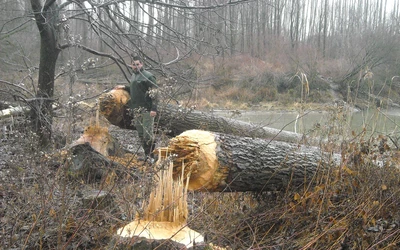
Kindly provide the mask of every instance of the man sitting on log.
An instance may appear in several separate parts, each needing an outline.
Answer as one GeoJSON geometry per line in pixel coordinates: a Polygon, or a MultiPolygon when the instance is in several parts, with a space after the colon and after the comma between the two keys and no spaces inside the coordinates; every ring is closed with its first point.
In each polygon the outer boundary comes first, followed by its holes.
{"type": "Polygon", "coordinates": [[[131,98],[128,104],[129,107],[133,113],[134,120],[133,121],[139,136],[145,155],[145,160],[152,162],[154,161],[153,151],[155,146],[154,137],[154,119],[157,114],[157,107],[158,99],[156,91],[153,90],[158,87],[156,84],[156,79],[154,75],[148,71],[144,70],[143,66],[143,62],[141,58],[137,56],[132,56],[132,63],[131,65],[133,72],[129,86],[122,85],[118,85],[113,89],[123,89],[129,92],[131,98]]]}

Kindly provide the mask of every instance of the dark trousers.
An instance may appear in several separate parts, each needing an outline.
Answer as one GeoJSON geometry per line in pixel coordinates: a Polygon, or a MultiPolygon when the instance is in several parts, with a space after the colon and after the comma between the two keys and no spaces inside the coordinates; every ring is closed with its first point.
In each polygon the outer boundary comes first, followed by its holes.
{"type": "Polygon", "coordinates": [[[142,144],[146,157],[151,156],[153,151],[155,147],[154,138],[154,117],[150,117],[150,112],[146,111],[139,113],[135,118],[135,126],[142,144]]]}

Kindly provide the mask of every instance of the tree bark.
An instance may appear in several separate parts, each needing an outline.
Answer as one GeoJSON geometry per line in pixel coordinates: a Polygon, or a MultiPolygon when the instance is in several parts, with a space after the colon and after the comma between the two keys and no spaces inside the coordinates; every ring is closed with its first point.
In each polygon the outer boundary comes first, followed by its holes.
{"type": "Polygon", "coordinates": [[[214,191],[241,191],[270,191],[285,190],[289,187],[298,188],[315,180],[315,176],[319,170],[324,170],[332,164],[337,164],[341,161],[339,155],[321,152],[320,148],[301,146],[287,143],[247,137],[240,137],[231,135],[198,130],[191,130],[171,139],[168,147],[159,149],[160,158],[164,159],[173,155],[174,173],[174,178],[178,178],[183,170],[189,181],[189,190],[214,191]]]}
{"type": "MultiPolygon", "coordinates": [[[[156,149],[155,153],[159,155],[160,160],[156,164],[168,163],[172,159],[173,169],[173,179],[183,176],[189,179],[188,189],[193,190],[214,192],[219,191],[229,192],[234,191],[242,192],[249,191],[270,191],[285,190],[289,187],[297,188],[314,180],[317,173],[327,169],[333,164],[340,164],[340,155],[322,152],[319,148],[249,137],[240,137],[231,135],[200,130],[189,130],[171,139],[167,147],[156,149]]],[[[72,160],[69,168],[75,176],[80,177],[86,182],[97,182],[104,178],[108,173],[112,172],[119,176],[119,171],[131,166],[139,166],[133,154],[116,154],[116,150],[107,150],[114,147],[115,142],[108,133],[106,129],[95,129],[85,128],[85,134],[67,149],[72,160]]]]}
{"type": "Polygon", "coordinates": [[[93,183],[101,183],[107,178],[125,178],[128,176],[134,180],[142,180],[150,177],[138,169],[143,166],[143,163],[139,163],[134,155],[128,153],[121,157],[115,156],[105,156],[100,153],[88,142],[87,143],[72,145],[67,149],[51,156],[48,161],[55,165],[68,165],[68,175],[73,178],[88,184],[93,183]]]}
{"type": "Polygon", "coordinates": [[[58,47],[58,19],[59,21],[57,6],[55,0],[46,0],[42,7],[41,0],[31,0],[31,4],[40,36],[40,56],[39,73],[37,97],[34,101],[31,102],[31,115],[33,119],[33,128],[39,136],[40,146],[44,148],[49,145],[52,132],[52,119],[53,121],[52,107],[54,88],[54,82],[56,62],[60,51],[58,47]]]}
{"type": "MultiPolygon", "coordinates": [[[[228,134],[251,137],[264,138],[281,141],[292,142],[299,142],[304,138],[301,134],[265,127],[258,126],[250,123],[222,117],[194,110],[190,110],[170,105],[160,105],[156,121],[160,127],[167,130],[172,137],[180,134],[187,130],[198,129],[228,134]]],[[[135,129],[131,122],[133,118],[126,105],[129,100],[129,94],[123,90],[113,90],[102,95],[99,99],[99,105],[101,114],[112,124],[122,128],[131,129],[135,129]]]]}

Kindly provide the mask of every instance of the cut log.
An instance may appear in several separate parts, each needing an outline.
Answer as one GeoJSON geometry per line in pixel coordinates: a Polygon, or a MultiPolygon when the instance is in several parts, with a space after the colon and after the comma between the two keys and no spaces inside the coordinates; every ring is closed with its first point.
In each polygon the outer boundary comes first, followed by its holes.
{"type": "Polygon", "coordinates": [[[99,98],[99,110],[102,115],[112,124],[121,128],[130,129],[134,130],[135,128],[132,122],[133,117],[131,113],[129,112],[127,104],[130,99],[130,96],[128,92],[124,90],[119,89],[117,90],[112,90],[109,92],[102,94],[99,98]]]}
{"type": "MultiPolygon", "coordinates": [[[[340,155],[321,152],[321,148],[248,137],[243,137],[200,130],[191,130],[171,139],[167,147],[154,150],[161,159],[172,158],[174,167],[173,171],[174,180],[179,177],[182,171],[186,172],[186,177],[190,175],[189,190],[210,191],[238,191],[242,192],[249,191],[268,191],[285,190],[289,186],[296,187],[312,181],[318,170],[323,170],[332,164],[340,164],[340,155]]],[[[73,159],[71,168],[85,178],[94,179],[102,178],[106,170],[129,167],[133,164],[136,167],[140,166],[131,153],[118,157],[105,156],[107,150],[95,150],[97,143],[103,148],[107,148],[99,138],[109,138],[109,134],[105,132],[105,136],[95,136],[89,137],[97,140],[87,141],[81,139],[77,140],[86,143],[76,145],[71,148],[73,159]]]]}
{"type": "MultiPolygon", "coordinates": [[[[199,129],[221,133],[230,134],[241,136],[274,139],[274,140],[290,142],[300,142],[304,137],[300,134],[268,127],[264,127],[245,122],[213,115],[198,111],[185,109],[176,106],[168,105],[160,105],[157,120],[159,126],[170,131],[172,136],[178,135],[187,130],[195,129],[199,129]]],[[[127,103],[129,100],[129,93],[123,90],[114,90],[103,94],[99,99],[100,113],[112,124],[123,128],[134,129],[131,123],[132,115],[128,110],[127,103]]]]}
{"type": "Polygon", "coordinates": [[[318,170],[323,170],[333,164],[340,164],[340,155],[321,152],[320,148],[301,146],[287,143],[247,137],[242,137],[199,130],[189,130],[170,140],[168,147],[159,149],[160,158],[164,159],[169,156],[173,156],[174,172],[174,178],[178,178],[183,170],[189,177],[189,190],[212,191],[270,191],[285,190],[290,186],[295,188],[310,182],[314,179],[318,170]]]}

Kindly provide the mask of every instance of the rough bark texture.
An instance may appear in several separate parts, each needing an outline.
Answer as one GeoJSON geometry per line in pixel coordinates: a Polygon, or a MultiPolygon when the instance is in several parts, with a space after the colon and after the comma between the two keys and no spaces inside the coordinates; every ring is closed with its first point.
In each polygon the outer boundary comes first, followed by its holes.
{"type": "Polygon", "coordinates": [[[280,141],[293,142],[298,142],[302,139],[302,135],[295,133],[267,127],[263,127],[249,123],[233,119],[223,117],[199,111],[182,109],[171,105],[166,105],[160,110],[159,123],[160,126],[165,127],[171,130],[173,135],[177,135],[187,130],[195,129],[199,129],[228,134],[251,137],[266,138],[280,141]]]}
{"type": "Polygon", "coordinates": [[[56,1],[46,0],[42,6],[41,0],[31,0],[31,5],[39,32],[41,40],[40,41],[40,57],[38,81],[37,98],[30,102],[31,109],[32,123],[33,128],[39,136],[40,144],[41,147],[46,147],[50,144],[50,140],[52,133],[52,121],[53,119],[52,106],[54,90],[54,80],[56,63],[60,50],[58,46],[59,19],[56,1]]]}
{"type": "Polygon", "coordinates": [[[321,152],[321,149],[314,147],[307,147],[281,142],[245,137],[238,137],[225,134],[217,134],[215,138],[220,148],[216,151],[220,165],[229,169],[226,179],[218,189],[228,191],[267,191],[284,190],[290,186],[295,187],[311,182],[318,170],[322,170],[328,167],[332,162],[336,164],[339,160],[339,156],[321,152]]]}
{"type": "Polygon", "coordinates": [[[86,183],[90,183],[99,182],[103,179],[109,174],[115,170],[123,167],[116,162],[112,161],[92,148],[88,142],[84,144],[79,144],[71,147],[68,153],[71,155],[71,163],[69,169],[70,175],[76,178],[81,179],[86,183]]]}
{"type": "MultiPolygon", "coordinates": [[[[167,105],[160,105],[156,121],[159,127],[168,131],[170,135],[175,136],[180,134],[187,130],[195,129],[199,129],[222,133],[251,137],[266,138],[282,141],[293,142],[298,142],[303,139],[301,134],[285,131],[267,127],[262,127],[249,123],[222,117],[194,110],[185,109],[177,106],[167,105]]],[[[99,99],[99,105],[101,114],[112,124],[127,129],[135,129],[131,124],[132,117],[126,105],[129,99],[125,97],[129,94],[123,90],[113,90],[102,95],[99,99]]]]}

